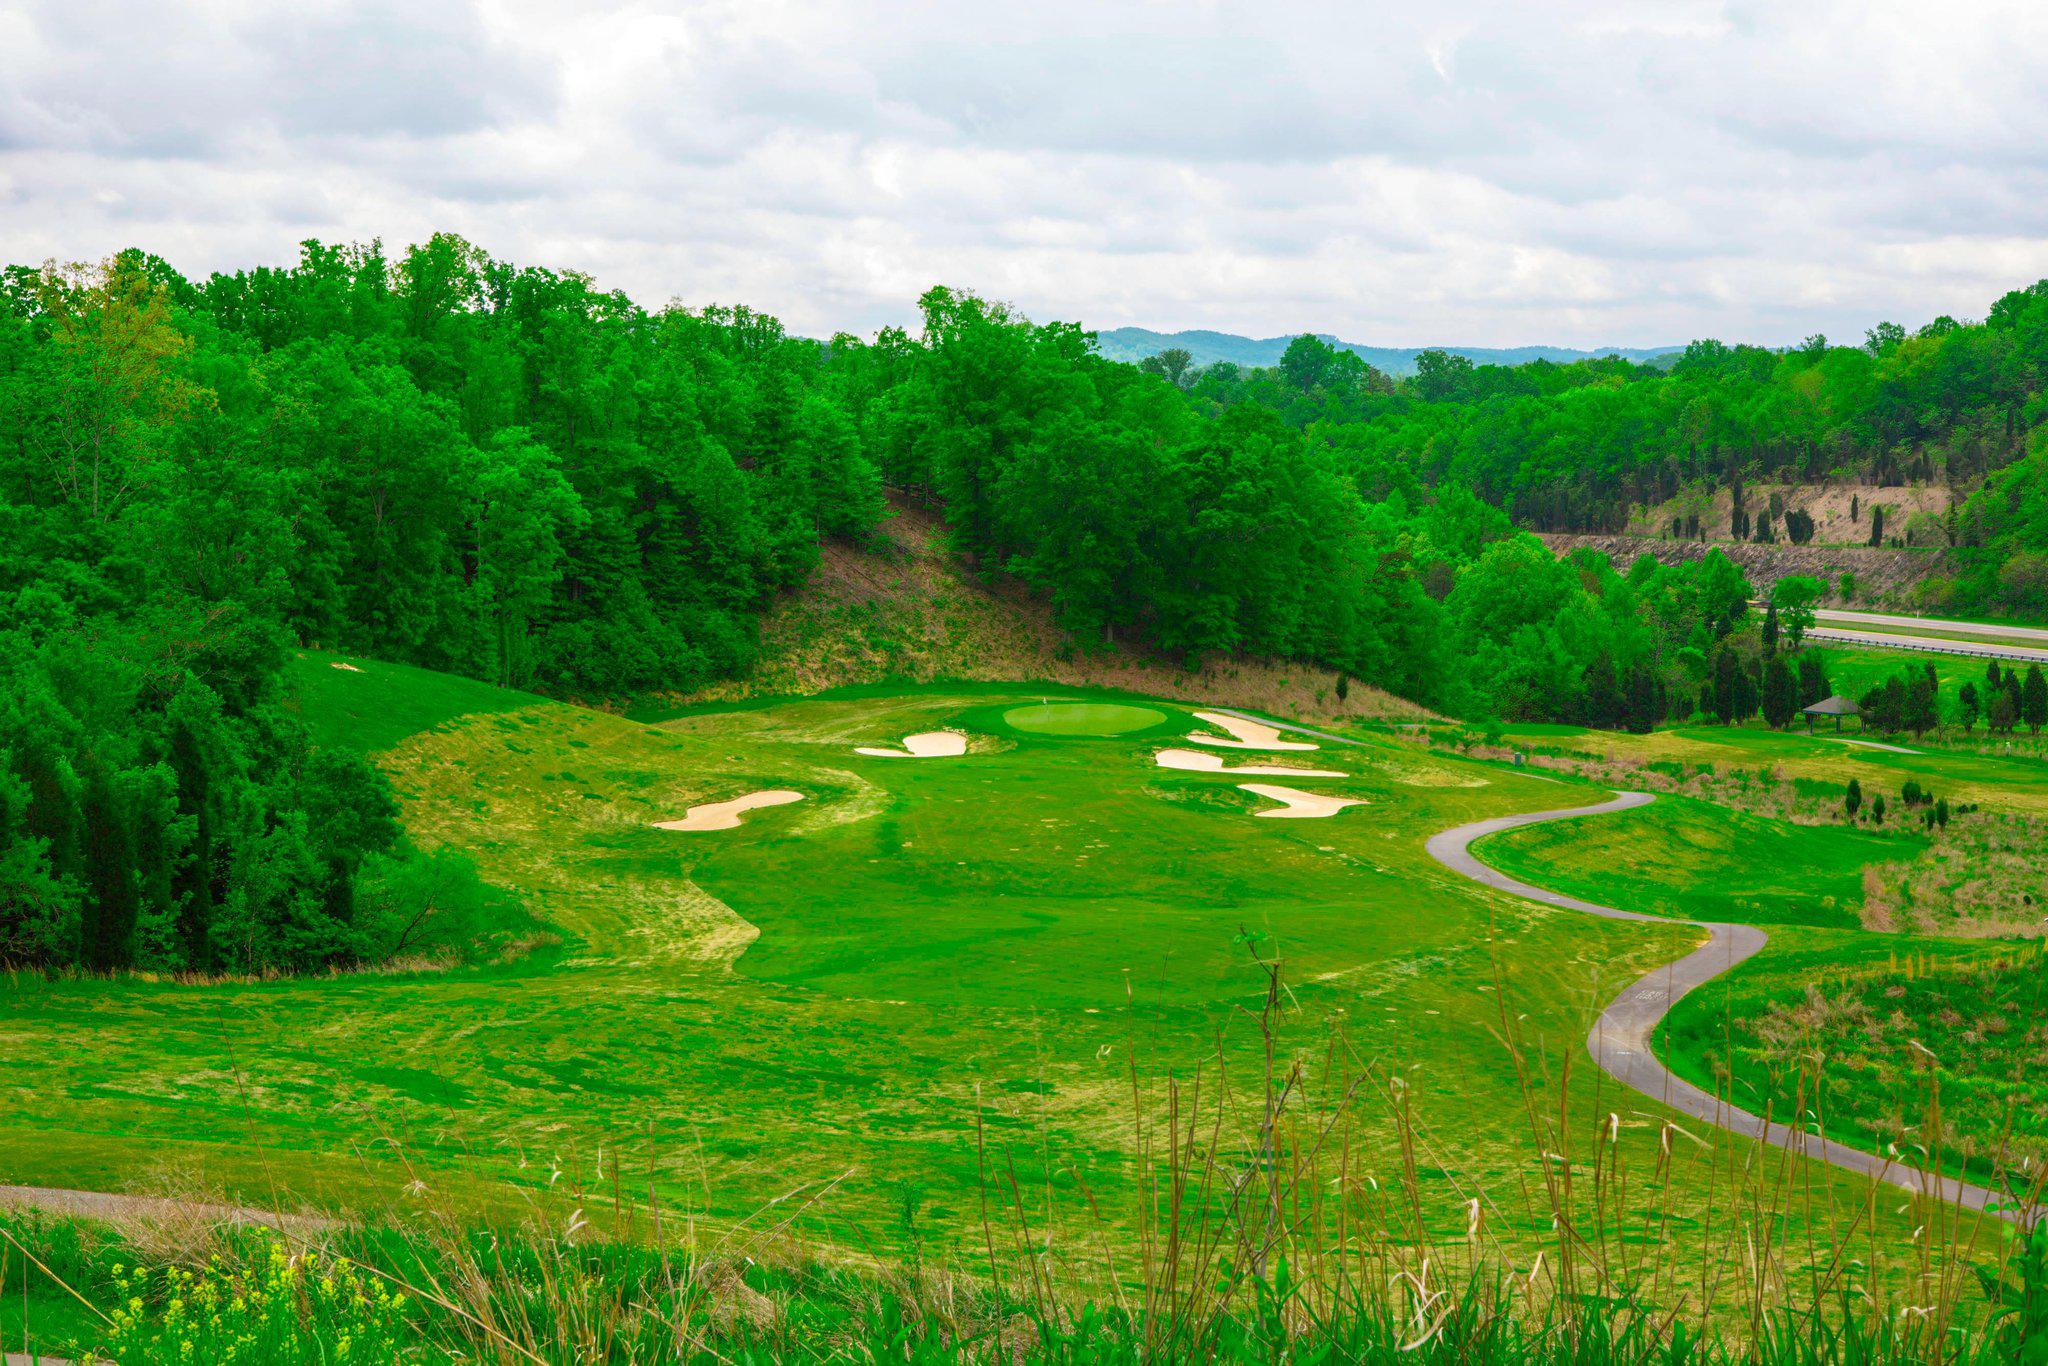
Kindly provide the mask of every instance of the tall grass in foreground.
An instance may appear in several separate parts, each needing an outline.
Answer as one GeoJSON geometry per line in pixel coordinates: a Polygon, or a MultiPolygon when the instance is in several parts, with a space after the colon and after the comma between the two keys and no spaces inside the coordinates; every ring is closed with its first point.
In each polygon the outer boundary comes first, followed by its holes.
{"type": "Polygon", "coordinates": [[[1133,1042],[1126,1065],[1135,1208],[1108,1208],[1071,1165],[978,1129],[981,1255],[966,1260],[822,1261],[791,1234],[799,1211],[830,1193],[828,1182],[715,1235],[613,1188],[606,1228],[540,1211],[516,1231],[473,1226],[444,1211],[392,1226],[287,1233],[209,1228],[113,1240],[33,1219],[0,1226],[0,1284],[70,1297],[77,1346],[117,1362],[632,1363],[799,1361],[1585,1363],[2048,1363],[2048,1224],[2030,1223],[2038,1186],[2014,1191],[2014,1219],[1974,1214],[1887,1187],[1850,1198],[1792,1156],[1661,1128],[1650,1169],[1633,1170],[1620,1118],[1635,1102],[1570,1075],[1547,1075],[1504,1004],[1497,1025],[1520,1089],[1533,1160],[1525,1180],[1486,1188],[1449,1170],[1401,1075],[1329,1027],[1304,1047],[1287,1038],[1296,1015],[1277,963],[1257,962],[1264,993],[1248,1047],[1224,1047],[1187,1075],[1148,1076],[1133,1042]],[[1698,1219],[1673,1207],[1679,1186],[1710,1193],[1698,1219]]]}

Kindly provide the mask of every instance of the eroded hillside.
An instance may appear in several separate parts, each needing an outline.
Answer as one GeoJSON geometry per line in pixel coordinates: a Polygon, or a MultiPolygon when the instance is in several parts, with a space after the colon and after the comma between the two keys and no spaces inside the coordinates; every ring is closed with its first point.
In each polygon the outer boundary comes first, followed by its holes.
{"type": "Polygon", "coordinates": [[[676,699],[698,701],[812,693],[830,687],[896,680],[1038,680],[1072,686],[1102,686],[1181,700],[1217,702],[1310,719],[1422,719],[1430,714],[1413,703],[1352,680],[1338,697],[1338,678],[1326,669],[1280,660],[1211,660],[1192,670],[1132,648],[1087,649],[1054,624],[1049,609],[1023,586],[1000,578],[980,583],[946,550],[943,524],[929,511],[898,503],[867,550],[829,542],[807,585],[780,598],[763,617],[761,658],[748,674],[676,699]]]}

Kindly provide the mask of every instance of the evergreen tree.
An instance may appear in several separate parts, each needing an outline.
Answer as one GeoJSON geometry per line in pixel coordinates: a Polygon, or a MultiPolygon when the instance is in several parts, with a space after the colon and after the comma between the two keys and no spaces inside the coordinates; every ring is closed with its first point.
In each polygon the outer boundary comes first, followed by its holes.
{"type": "Polygon", "coordinates": [[[1802,709],[1823,700],[1831,695],[1831,686],[1822,663],[1813,653],[1805,653],[1798,657],[1798,707],[1802,709]]]}
{"type": "Polygon", "coordinates": [[[174,971],[185,964],[179,937],[178,865],[182,860],[189,827],[178,819],[175,801],[175,780],[167,766],[154,765],[144,770],[130,770],[127,800],[132,816],[137,904],[137,920],[131,947],[131,960],[143,968],[174,971]]]}
{"type": "Polygon", "coordinates": [[[1852,776],[1847,785],[1844,801],[1844,810],[1849,819],[1854,820],[1863,804],[1863,794],[1859,780],[1852,776]]]}
{"type": "Polygon", "coordinates": [[[1743,670],[1731,651],[1724,648],[1715,654],[1712,667],[1712,677],[1706,709],[1722,724],[1729,724],[1738,718],[1739,683],[1743,670]]]}
{"type": "Polygon", "coordinates": [[[192,972],[210,972],[216,967],[210,935],[215,906],[224,888],[215,835],[216,818],[202,716],[192,715],[197,690],[182,695],[174,706],[168,760],[174,776],[177,814],[191,830],[185,853],[174,873],[172,897],[176,910],[175,930],[180,966],[192,972]]]}
{"type": "Polygon", "coordinates": [[[136,861],[128,810],[106,764],[95,756],[87,756],[81,802],[86,895],[79,958],[89,968],[104,972],[125,966],[130,962],[139,908],[136,861]]]}
{"type": "Polygon", "coordinates": [[[1626,727],[1631,733],[1648,734],[1663,718],[1664,704],[1662,683],[1650,667],[1639,662],[1628,670],[1625,682],[1626,727]]]}
{"type": "Polygon", "coordinates": [[[1937,677],[1931,666],[1911,677],[1906,690],[1904,725],[1917,737],[1938,727],[1940,720],[1937,677]]]}
{"type": "Polygon", "coordinates": [[[2012,690],[2002,687],[1993,694],[1987,713],[1987,729],[1996,734],[2009,734],[2018,722],[2019,714],[2012,690]]]}
{"type": "Polygon", "coordinates": [[[1603,729],[1619,729],[1627,716],[1627,703],[1622,694],[1620,682],[1611,656],[1604,651],[1596,656],[1586,672],[1584,686],[1586,724],[1603,729]]]}
{"type": "Polygon", "coordinates": [[[1782,729],[1795,713],[1795,683],[1792,672],[1783,658],[1774,654],[1766,662],[1761,691],[1761,705],[1764,718],[1774,729],[1782,729]]]}

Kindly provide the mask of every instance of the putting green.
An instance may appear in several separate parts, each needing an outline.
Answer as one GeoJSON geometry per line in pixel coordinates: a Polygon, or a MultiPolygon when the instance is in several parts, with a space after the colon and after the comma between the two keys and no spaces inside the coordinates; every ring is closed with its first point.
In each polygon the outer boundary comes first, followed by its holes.
{"type": "Polygon", "coordinates": [[[1159,724],[1166,719],[1165,714],[1154,709],[1113,703],[1052,703],[1013,709],[1005,713],[1004,720],[1012,728],[1032,734],[1105,737],[1127,734],[1159,724]]]}

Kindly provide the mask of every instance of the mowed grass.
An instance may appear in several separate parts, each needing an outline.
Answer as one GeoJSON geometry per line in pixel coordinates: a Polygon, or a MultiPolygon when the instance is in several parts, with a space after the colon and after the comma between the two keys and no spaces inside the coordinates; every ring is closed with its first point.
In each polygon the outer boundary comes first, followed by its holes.
{"type": "MultiPolygon", "coordinates": [[[[2048,816],[2048,761],[2025,755],[1916,746],[1909,737],[1895,740],[1903,753],[1844,743],[1825,728],[1811,736],[1800,726],[1778,732],[1755,724],[1743,726],[1685,725],[1663,728],[1644,735],[1560,726],[1517,725],[1506,729],[1508,741],[1538,753],[1641,765],[1706,766],[1722,774],[1745,770],[1842,790],[1854,776],[1867,796],[1882,792],[1893,803],[1908,778],[1952,802],[1973,802],[1989,810],[2048,816]]],[[[1852,726],[1845,739],[1859,739],[1852,726]]],[[[1895,737],[1869,737],[1891,742],[1895,737]]]]}
{"type": "Polygon", "coordinates": [[[1681,796],[1660,796],[1653,804],[1594,821],[1541,823],[1489,836],[1474,851],[1488,863],[1525,880],[1574,895],[1646,913],[1705,921],[1856,928],[1862,899],[1862,873],[1867,865],[1916,856],[1927,844],[1915,835],[1853,827],[1807,826],[1746,814],[1681,796]]]}
{"type": "Polygon", "coordinates": [[[544,702],[540,697],[433,670],[313,650],[298,651],[294,664],[292,706],[317,742],[373,754],[460,717],[499,713],[544,702]]]}
{"type": "MultiPolygon", "coordinates": [[[[1905,671],[1921,672],[1930,664],[1934,667],[1941,695],[1943,718],[1948,723],[1958,723],[1957,700],[1962,683],[1973,683],[1981,696],[1985,691],[1988,659],[1926,651],[1913,651],[1818,643],[1807,648],[1822,662],[1834,692],[1858,701],[1866,692],[1905,671]]],[[[2028,666],[2020,661],[1998,660],[1999,669],[2016,668],[2023,673],[2028,666]]],[[[1981,708],[1976,726],[1981,734],[1984,724],[1981,708]]],[[[1857,724],[1851,720],[1849,727],[1853,731],[1857,724]]]]}
{"type": "MultiPolygon", "coordinates": [[[[1359,1076],[1354,1162],[1383,1184],[1412,1164],[1422,1219],[1461,1239],[1473,1198],[1488,1205],[1489,1237],[1520,1255],[1555,1242],[1529,1106],[1590,1135],[1615,1107],[1582,1063],[1586,1026],[1622,985],[1692,946],[1692,930],[1594,920],[1497,895],[1435,865],[1422,846],[1436,830],[1492,815],[1600,800],[1600,790],[1387,742],[1274,757],[1352,774],[1298,785],[1366,800],[1329,820],[1267,822],[1233,776],[1157,769],[1154,750],[1201,726],[1184,707],[1109,694],[1058,700],[1153,709],[1167,720],[1138,735],[1034,734],[1005,720],[1043,695],[991,686],[858,693],[687,715],[658,726],[454,682],[416,693],[417,673],[306,657],[300,699],[320,735],[378,751],[417,841],[456,846],[571,941],[562,960],[537,968],[206,985],[16,977],[0,996],[3,1167],[15,1181],[106,1189],[210,1189],[259,1203],[373,1207],[428,1198],[502,1213],[554,1198],[591,1211],[655,1198],[674,1217],[767,1218],[862,1250],[974,1256],[991,1168],[1034,1190],[1034,1227],[1074,1247],[1129,1237],[1139,1130],[1165,1112],[1167,1079],[1185,1086],[1220,1053],[1243,1087],[1260,1072],[1261,957],[1283,963],[1288,1057],[1339,1059],[1359,1076]],[[766,787],[806,794],[718,833],[661,831],[653,823],[766,787]],[[853,750],[945,726],[974,735],[975,751],[954,760],[869,759],[853,750]]],[[[1708,1212],[1712,1143],[1670,1172],[1671,1229],[1708,1212]]],[[[1659,1169],[1659,1111],[1630,1097],[1617,1149],[1641,1172],[1659,1169]]],[[[1241,1134],[1257,1122],[1240,1098],[1218,1122],[1241,1134]]]]}
{"type": "Polygon", "coordinates": [[[1167,721],[1166,715],[1156,709],[1111,703],[1070,702],[1066,703],[1047,703],[1011,709],[1003,714],[1002,723],[1011,729],[1038,735],[1094,736],[1122,735],[1148,730],[1167,721]]]}

